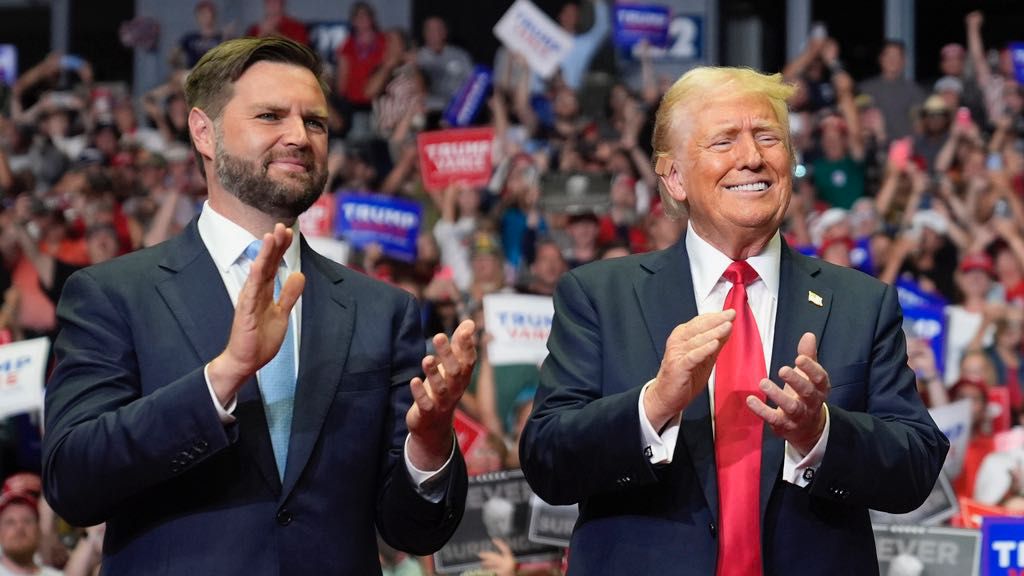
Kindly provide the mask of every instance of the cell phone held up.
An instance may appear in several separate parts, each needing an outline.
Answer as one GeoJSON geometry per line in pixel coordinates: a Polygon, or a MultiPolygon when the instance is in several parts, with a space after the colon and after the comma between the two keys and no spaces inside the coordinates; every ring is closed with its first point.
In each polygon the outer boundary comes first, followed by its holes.
{"type": "Polygon", "coordinates": [[[912,140],[908,137],[897,139],[892,141],[889,148],[888,159],[888,163],[894,170],[904,171],[907,167],[910,158],[912,147],[912,140]]]}

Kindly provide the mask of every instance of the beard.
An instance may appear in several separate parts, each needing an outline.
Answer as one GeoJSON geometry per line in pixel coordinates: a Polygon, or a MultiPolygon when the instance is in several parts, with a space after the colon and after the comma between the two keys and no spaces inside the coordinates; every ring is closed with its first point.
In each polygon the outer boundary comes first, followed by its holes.
{"type": "Polygon", "coordinates": [[[288,156],[300,158],[307,167],[306,173],[286,173],[283,179],[272,178],[268,173],[269,164],[282,154],[268,153],[258,160],[249,161],[231,154],[225,150],[221,136],[217,134],[214,166],[217,177],[224,189],[247,205],[276,218],[293,220],[308,209],[321,195],[327,180],[327,173],[324,167],[316,165],[313,155],[308,151],[292,152],[288,156]]]}

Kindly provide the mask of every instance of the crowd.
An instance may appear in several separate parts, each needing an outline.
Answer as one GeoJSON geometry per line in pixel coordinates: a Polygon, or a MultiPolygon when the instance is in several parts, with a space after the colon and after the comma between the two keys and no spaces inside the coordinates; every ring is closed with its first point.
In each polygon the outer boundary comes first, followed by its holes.
{"type": "MultiPolygon", "coordinates": [[[[1024,405],[1024,101],[1008,51],[984,45],[981,12],[965,15],[966,45],[947,43],[936,56],[943,76],[926,84],[905,79],[905,46],[889,40],[878,53],[878,76],[854,79],[843,67],[841,46],[830,37],[811,36],[804,51],[780,72],[799,89],[789,105],[797,188],[783,230],[790,247],[877,277],[942,309],[941,334],[920,333],[908,322],[908,345],[920,392],[930,408],[969,398],[973,419],[963,470],[953,481],[957,495],[993,506],[1024,510],[1024,443],[996,442],[997,435],[1023,423],[1024,405]]],[[[355,2],[349,18],[351,34],[334,56],[329,182],[316,210],[331,215],[336,193],[355,191],[416,200],[425,211],[414,263],[391,258],[378,246],[350,247],[347,265],[410,290],[421,301],[426,333],[450,332],[466,317],[483,327],[482,298],[499,292],[550,295],[563,272],[592,260],[669,247],[679,238],[686,224],[665,214],[651,160],[652,115],[670,78],[658,78],[642,49],[643,85],[637,90],[618,82],[604,90],[604,109],[585,110],[580,93],[591,57],[609,33],[608,1],[567,2],[557,15],[557,22],[580,41],[560,73],[543,82],[518,54],[501,49],[494,64],[494,89],[476,123],[494,127],[493,175],[485,186],[454,185],[434,194],[423,187],[416,145],[417,133],[445,128],[443,109],[478,64],[449,39],[444,19],[427,17],[415,42],[409,30],[379,28],[372,5],[355,2]],[[609,181],[610,202],[598,209],[566,212],[546,205],[544,181],[568,172],[594,175],[609,181]],[[595,24],[579,30],[580,9],[593,10],[595,24]]],[[[172,59],[175,69],[163,84],[134,100],[126,86],[96,83],[87,55],[52,54],[0,89],[0,192],[4,204],[0,213],[0,343],[56,334],[55,309],[64,282],[77,269],[158,243],[184,229],[202,207],[205,189],[189,140],[182,78],[203,53],[229,35],[218,25],[215,4],[203,0],[195,6],[197,30],[183,37],[172,59]]],[[[39,422],[34,414],[4,420],[0,433],[0,477],[7,477],[0,503],[0,575],[46,566],[62,567],[67,575],[94,571],[103,530],[66,527],[39,499],[39,422]]],[[[466,456],[471,473],[518,467],[517,439],[531,406],[539,368],[531,364],[491,366],[482,335],[480,363],[461,409],[491,434],[485,448],[466,456]]],[[[245,31],[250,35],[280,34],[308,43],[305,25],[287,15],[283,0],[265,0],[265,18],[245,31]]],[[[381,548],[385,574],[419,574],[431,566],[381,548]]],[[[504,547],[484,564],[502,575],[518,570],[504,547]]],[[[334,227],[309,218],[299,220],[306,237],[333,236],[334,227]]],[[[518,567],[558,574],[559,566],[518,567]]]]}

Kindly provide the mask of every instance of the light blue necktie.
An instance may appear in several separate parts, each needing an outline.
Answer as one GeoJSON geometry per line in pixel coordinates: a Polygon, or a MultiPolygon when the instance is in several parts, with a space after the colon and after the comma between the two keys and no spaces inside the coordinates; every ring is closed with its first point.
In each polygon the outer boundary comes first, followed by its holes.
{"type": "MultiPolygon", "coordinates": [[[[284,340],[277,354],[258,372],[258,381],[263,400],[268,427],[279,475],[282,480],[285,471],[294,403],[296,380],[296,365],[294,345],[294,327],[289,318],[288,326],[284,340]]],[[[256,240],[247,247],[243,255],[250,261],[254,261],[262,245],[262,241],[256,240]]],[[[279,299],[282,286],[280,274],[275,274],[274,300],[279,299]]],[[[285,266],[282,259],[281,266],[285,266]]]]}

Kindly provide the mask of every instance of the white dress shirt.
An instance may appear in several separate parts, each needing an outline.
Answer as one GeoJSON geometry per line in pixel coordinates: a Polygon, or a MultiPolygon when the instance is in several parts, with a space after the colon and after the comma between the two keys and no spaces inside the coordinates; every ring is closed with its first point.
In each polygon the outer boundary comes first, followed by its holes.
{"type": "MultiPolygon", "coordinates": [[[[220,273],[233,305],[237,305],[238,296],[248,276],[252,262],[243,256],[244,250],[256,239],[251,233],[214,210],[207,201],[204,205],[197,224],[199,234],[220,273]]],[[[439,471],[422,471],[415,467],[408,458],[408,450],[405,449],[405,462],[411,477],[422,495],[437,503],[443,494],[437,494],[435,482],[424,485],[429,481],[440,481],[447,470],[453,453],[439,471]]],[[[282,270],[279,266],[278,274],[283,284],[289,273],[301,271],[299,231],[295,229],[291,244],[286,250],[283,257],[285,264],[282,270]]],[[[227,406],[222,406],[214,392],[208,376],[208,365],[204,371],[212,400],[222,422],[226,424],[234,421],[233,413],[237,402],[233,397],[227,406]]],[[[301,340],[302,297],[300,296],[292,310],[290,320],[294,330],[294,357],[298,360],[301,340]]],[[[298,369],[296,361],[296,378],[298,369]]]]}
{"type": "MultiPolygon", "coordinates": [[[[761,253],[746,260],[760,277],[747,286],[748,304],[756,321],[763,348],[766,375],[769,369],[772,356],[779,285],[781,250],[781,237],[777,232],[761,253]]],[[[722,276],[732,260],[701,238],[690,225],[686,231],[685,239],[698,314],[720,311],[724,308],[725,300],[732,284],[722,276]]],[[[644,395],[653,380],[645,385],[639,400],[641,428],[644,446],[649,449],[651,464],[670,463],[678,438],[681,414],[674,417],[659,435],[647,417],[643,404],[644,395]]],[[[830,424],[826,406],[826,423],[821,438],[808,454],[802,454],[786,442],[783,479],[798,486],[807,486],[824,455],[830,424]]],[[[713,369],[708,384],[713,432],[714,428],[714,391],[715,373],[713,369]]],[[[797,355],[794,349],[793,358],[797,355]]]]}

